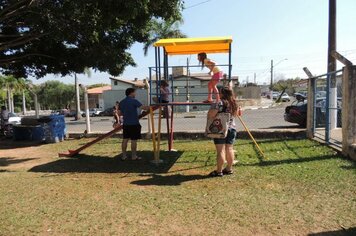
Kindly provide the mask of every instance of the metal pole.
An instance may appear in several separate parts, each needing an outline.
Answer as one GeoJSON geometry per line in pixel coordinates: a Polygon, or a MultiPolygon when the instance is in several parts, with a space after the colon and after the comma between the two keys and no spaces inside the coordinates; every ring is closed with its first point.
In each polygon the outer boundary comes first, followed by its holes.
{"type": "Polygon", "coordinates": [[[90,119],[89,108],[88,96],[87,87],[83,85],[79,85],[83,88],[84,92],[85,111],[86,119],[86,132],[87,134],[91,133],[90,119]]]}
{"type": "Polygon", "coordinates": [[[229,78],[228,76],[229,80],[229,84],[231,81],[232,77],[231,72],[232,74],[232,60],[231,55],[232,57],[232,53],[231,42],[229,45],[229,70],[228,74],[229,78]]]}
{"type": "MultiPolygon", "coordinates": [[[[189,72],[189,58],[187,58],[186,65],[187,70],[186,85],[186,102],[189,103],[190,96],[189,95],[189,75],[190,77],[189,72]]],[[[186,105],[186,112],[188,113],[190,112],[190,108],[189,105],[186,105]]]]}
{"type": "Polygon", "coordinates": [[[316,99],[316,95],[317,91],[316,84],[317,80],[314,78],[312,79],[313,87],[313,95],[312,93],[313,99],[313,121],[312,130],[313,136],[314,136],[316,128],[316,103],[317,103],[316,99]]]}
{"type": "MultiPolygon", "coordinates": [[[[151,86],[151,68],[149,68],[149,81],[148,81],[145,79],[144,81],[146,86],[147,94],[147,103],[150,107],[151,105],[151,92],[150,94],[151,86]]],[[[147,117],[148,125],[148,136],[151,132],[150,119],[150,116],[147,117]]]]}
{"type": "Polygon", "coordinates": [[[270,86],[270,97],[272,101],[273,99],[273,60],[271,60],[271,68],[270,73],[271,71],[270,86]]]}
{"type": "Polygon", "coordinates": [[[271,68],[270,73],[271,71],[270,84],[270,88],[272,91],[273,83],[273,78],[274,80],[273,75],[273,60],[271,60],[271,68]]]}
{"type": "Polygon", "coordinates": [[[159,80],[157,84],[157,91],[159,98],[161,95],[161,93],[159,87],[161,83],[161,77],[162,79],[161,74],[161,51],[159,46],[158,49],[158,68],[159,80]]]}
{"type": "Polygon", "coordinates": [[[328,144],[329,144],[330,134],[330,91],[331,81],[331,77],[332,76],[328,75],[326,80],[327,84],[326,105],[325,103],[325,107],[326,111],[325,130],[325,143],[328,144]]]}
{"type": "Polygon", "coordinates": [[[156,76],[156,96],[158,96],[158,83],[159,79],[158,66],[158,49],[159,48],[155,47],[155,66],[156,72],[155,70],[156,76]]]}
{"type": "MultiPolygon", "coordinates": [[[[336,59],[337,58],[333,57],[333,52],[336,51],[336,0],[329,0],[329,20],[328,43],[328,65],[327,72],[330,73],[334,71],[336,71],[336,59]]],[[[331,129],[335,129],[337,126],[336,127],[337,119],[337,93],[336,78],[336,74],[331,74],[330,77],[331,81],[330,82],[330,86],[328,94],[330,94],[330,103],[328,108],[333,108],[330,112],[330,119],[331,129]]]]}
{"type": "Polygon", "coordinates": [[[81,114],[80,110],[81,112],[80,103],[80,94],[78,80],[76,72],[74,75],[75,77],[75,84],[76,100],[76,114],[75,118],[76,120],[80,120],[81,118],[81,114]]]}

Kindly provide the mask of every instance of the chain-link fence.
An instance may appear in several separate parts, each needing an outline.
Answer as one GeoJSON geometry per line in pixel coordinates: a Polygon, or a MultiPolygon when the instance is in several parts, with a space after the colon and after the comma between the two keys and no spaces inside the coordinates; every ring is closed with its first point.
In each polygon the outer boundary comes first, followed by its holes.
{"type": "MultiPolygon", "coordinates": [[[[275,100],[260,96],[252,99],[238,97],[237,99],[243,110],[242,117],[249,129],[256,130],[267,130],[303,128],[303,124],[292,123],[284,120],[286,107],[294,103],[295,98],[292,96],[280,103],[276,103],[275,100]]],[[[174,105],[169,108],[174,110],[173,125],[174,132],[204,132],[205,128],[207,111],[210,107],[209,105],[174,105]]],[[[91,133],[104,133],[112,130],[114,119],[112,115],[112,111],[115,101],[121,101],[124,91],[112,91],[110,95],[112,98],[110,104],[106,105],[109,109],[101,114],[90,117],[91,133]]],[[[72,117],[66,117],[67,129],[69,133],[83,133],[86,129],[86,118],[84,117],[80,120],[76,120],[72,117]]],[[[207,88],[190,88],[189,99],[190,102],[200,102],[206,99],[207,93],[207,88]]],[[[186,102],[187,97],[185,93],[186,88],[172,89],[179,94],[183,96],[175,96],[175,101],[182,102],[186,102]]],[[[137,90],[137,97],[143,104],[147,104],[147,91],[143,89],[137,90]]],[[[149,122],[147,117],[141,120],[142,130],[145,133],[150,131],[149,126],[149,122]]],[[[166,127],[166,119],[162,118],[162,132],[167,132],[166,127]]],[[[155,113],[155,126],[157,129],[158,121],[158,110],[155,113]]],[[[243,131],[243,127],[237,119],[237,128],[243,131]]]]}
{"type": "Polygon", "coordinates": [[[342,120],[341,116],[342,112],[342,70],[333,72],[319,76],[314,78],[314,89],[313,98],[314,102],[313,107],[313,114],[314,112],[313,124],[314,136],[323,140],[327,143],[330,143],[341,147],[342,143],[342,120]]]}

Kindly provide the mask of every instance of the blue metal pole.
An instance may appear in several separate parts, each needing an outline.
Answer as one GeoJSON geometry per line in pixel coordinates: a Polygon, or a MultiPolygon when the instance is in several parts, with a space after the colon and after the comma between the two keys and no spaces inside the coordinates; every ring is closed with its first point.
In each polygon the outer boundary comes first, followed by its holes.
{"type": "Polygon", "coordinates": [[[156,94],[158,94],[158,87],[157,85],[159,76],[158,67],[158,49],[159,48],[155,47],[155,64],[156,72],[155,70],[156,76],[156,94]]]}
{"type": "Polygon", "coordinates": [[[159,80],[157,82],[157,92],[159,95],[159,97],[161,97],[161,93],[159,88],[161,83],[161,51],[159,46],[158,48],[158,62],[159,66],[158,68],[159,76],[159,80]]]}
{"type": "Polygon", "coordinates": [[[231,62],[232,60],[231,55],[232,57],[231,53],[232,55],[231,42],[229,45],[229,70],[228,75],[229,73],[228,77],[229,75],[229,83],[231,80],[232,74],[231,76],[232,70],[232,66],[231,62]]]}
{"type": "Polygon", "coordinates": [[[149,96],[149,100],[150,98],[149,104],[152,105],[152,70],[151,72],[152,68],[150,66],[149,68],[149,87],[150,85],[149,92],[150,90],[149,96]]]}
{"type": "Polygon", "coordinates": [[[313,122],[312,130],[313,136],[314,136],[316,128],[316,95],[317,91],[316,86],[316,81],[318,81],[314,78],[310,78],[312,79],[313,89],[313,118],[312,116],[313,122]]]}

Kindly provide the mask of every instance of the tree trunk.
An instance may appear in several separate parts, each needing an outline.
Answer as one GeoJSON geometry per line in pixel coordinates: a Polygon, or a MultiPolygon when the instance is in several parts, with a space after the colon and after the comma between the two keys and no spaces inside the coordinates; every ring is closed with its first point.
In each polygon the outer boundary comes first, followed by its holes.
{"type": "Polygon", "coordinates": [[[7,110],[11,111],[11,99],[10,92],[10,88],[7,88],[7,110]]]}
{"type": "Polygon", "coordinates": [[[79,86],[77,76],[75,73],[75,82],[76,98],[76,115],[75,119],[78,120],[79,120],[83,117],[81,117],[80,108],[80,101],[79,86]]]}
{"type": "Polygon", "coordinates": [[[22,109],[23,115],[26,115],[26,99],[25,92],[26,91],[22,90],[22,109]]]}
{"type": "Polygon", "coordinates": [[[15,112],[14,107],[14,98],[12,90],[10,91],[11,99],[11,108],[13,109],[10,111],[14,113],[15,112]]]}

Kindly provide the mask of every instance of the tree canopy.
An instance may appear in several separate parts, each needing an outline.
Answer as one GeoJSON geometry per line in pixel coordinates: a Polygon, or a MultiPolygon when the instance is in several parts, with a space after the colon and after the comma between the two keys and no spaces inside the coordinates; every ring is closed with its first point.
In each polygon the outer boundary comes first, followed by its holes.
{"type": "Polygon", "coordinates": [[[73,72],[82,73],[86,67],[116,75],[121,74],[126,66],[135,64],[133,59],[127,51],[136,41],[144,43],[149,40],[152,21],[159,19],[163,21],[174,21],[181,18],[180,13],[184,3],[180,0],[129,0],[74,0],[58,0],[54,1],[42,0],[0,0],[0,72],[6,74],[12,74],[18,77],[26,77],[30,75],[38,77],[42,77],[49,73],[66,75],[73,72]]]}

